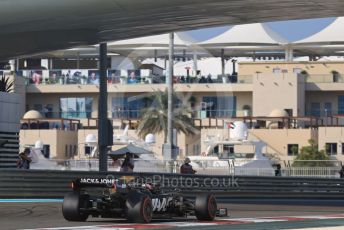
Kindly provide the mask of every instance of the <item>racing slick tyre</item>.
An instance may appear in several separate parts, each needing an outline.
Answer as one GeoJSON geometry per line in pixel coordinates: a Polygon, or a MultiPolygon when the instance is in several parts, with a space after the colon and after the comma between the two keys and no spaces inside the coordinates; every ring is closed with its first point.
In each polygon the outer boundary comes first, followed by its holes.
{"type": "Polygon", "coordinates": [[[80,196],[80,194],[76,192],[72,192],[67,194],[66,194],[63,201],[62,210],[63,215],[66,220],[71,221],[84,221],[88,218],[88,214],[82,213],[79,208],[85,208],[87,204],[88,201],[85,196],[80,196]]]}
{"type": "Polygon", "coordinates": [[[129,222],[138,223],[147,223],[151,222],[153,211],[152,203],[151,199],[149,195],[137,192],[131,192],[128,196],[126,203],[127,211],[127,219],[129,222]]]}
{"type": "Polygon", "coordinates": [[[206,221],[210,221],[215,219],[217,208],[217,203],[215,198],[214,195],[210,194],[201,194],[196,197],[195,206],[195,214],[198,220],[206,221]]]}

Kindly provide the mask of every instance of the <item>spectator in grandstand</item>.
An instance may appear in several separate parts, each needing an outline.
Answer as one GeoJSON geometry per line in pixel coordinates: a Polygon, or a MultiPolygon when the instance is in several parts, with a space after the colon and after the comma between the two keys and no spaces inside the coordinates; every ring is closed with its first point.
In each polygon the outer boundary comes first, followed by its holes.
{"type": "Polygon", "coordinates": [[[210,74],[208,74],[207,79],[207,83],[213,83],[213,81],[210,74]]]}

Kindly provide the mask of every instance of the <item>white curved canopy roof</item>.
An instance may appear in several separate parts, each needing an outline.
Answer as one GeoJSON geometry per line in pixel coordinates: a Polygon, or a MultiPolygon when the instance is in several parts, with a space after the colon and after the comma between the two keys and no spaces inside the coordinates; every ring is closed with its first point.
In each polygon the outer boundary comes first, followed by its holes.
{"type": "MultiPolygon", "coordinates": [[[[137,48],[141,46],[142,47],[168,47],[169,45],[169,35],[168,33],[166,34],[156,35],[152,36],[148,36],[131,39],[122,40],[108,43],[108,48],[116,48],[123,47],[128,48],[132,47],[137,48]]],[[[174,45],[177,46],[185,46],[185,47],[192,43],[192,41],[188,41],[183,39],[176,33],[174,33],[174,45]]]]}
{"type": "Polygon", "coordinates": [[[239,25],[233,27],[227,31],[215,37],[203,42],[199,43],[199,45],[206,46],[219,46],[240,45],[249,45],[253,46],[260,45],[277,45],[286,43],[287,41],[279,35],[278,35],[273,31],[266,26],[260,23],[255,23],[251,24],[239,25]]]}
{"type": "Polygon", "coordinates": [[[310,44],[344,44],[344,17],[338,17],[337,19],[328,26],[322,30],[315,34],[301,40],[294,42],[294,44],[301,44],[305,45],[310,44]]]}

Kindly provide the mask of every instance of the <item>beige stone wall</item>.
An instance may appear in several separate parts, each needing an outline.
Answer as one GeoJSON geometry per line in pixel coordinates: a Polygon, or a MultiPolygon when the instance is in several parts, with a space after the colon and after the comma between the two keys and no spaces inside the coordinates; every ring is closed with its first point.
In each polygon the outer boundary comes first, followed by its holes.
{"type": "MultiPolygon", "coordinates": [[[[288,156],[287,147],[288,144],[298,144],[300,149],[304,146],[308,146],[308,139],[314,139],[317,143],[317,131],[309,129],[250,129],[248,139],[251,140],[261,140],[267,143],[267,148],[263,150],[263,153],[271,154],[281,161],[288,160],[292,160],[295,158],[292,156],[288,156]]],[[[213,136],[217,136],[222,140],[228,140],[229,134],[228,129],[202,129],[201,136],[201,151],[205,153],[207,146],[204,142],[207,138],[208,135],[213,136]]],[[[254,149],[253,145],[235,145],[233,150],[237,153],[254,153],[254,149]]],[[[221,146],[219,150],[221,153],[223,150],[221,146]]]]}
{"type": "Polygon", "coordinates": [[[251,75],[256,76],[257,72],[269,74],[273,74],[273,69],[278,68],[282,71],[282,70],[286,70],[289,74],[293,74],[295,69],[301,69],[307,71],[308,74],[313,75],[330,75],[332,70],[334,70],[344,75],[344,62],[337,62],[333,61],[333,62],[329,61],[323,62],[319,61],[315,62],[283,62],[244,62],[238,63],[238,73],[241,75],[251,75]]]}
{"type": "Polygon", "coordinates": [[[342,150],[342,146],[344,143],[344,127],[320,127],[319,130],[319,142],[318,147],[319,145],[319,150],[324,150],[325,148],[325,144],[328,143],[337,143],[337,155],[331,157],[334,157],[339,160],[343,161],[344,160],[344,156],[342,150]]]}
{"type": "Polygon", "coordinates": [[[252,115],[253,109],[253,97],[251,92],[247,93],[238,93],[240,92],[234,94],[235,97],[236,95],[237,105],[237,116],[240,117],[245,115],[243,109],[244,106],[247,105],[251,107],[250,115],[252,115]]]}
{"type": "MultiPolygon", "coordinates": [[[[231,91],[242,92],[252,91],[252,85],[243,83],[239,84],[217,84],[214,83],[210,84],[175,84],[174,87],[177,92],[227,92],[231,91]]],[[[31,85],[27,86],[27,93],[64,93],[68,92],[83,93],[99,93],[99,86],[95,85],[58,85],[60,84],[48,85],[41,84],[39,85],[31,85]]],[[[164,91],[167,85],[163,84],[108,84],[108,93],[129,93],[148,92],[152,92],[156,90],[160,90],[164,91]]]]}
{"type": "Polygon", "coordinates": [[[313,129],[251,129],[249,134],[253,134],[257,138],[267,143],[268,147],[268,153],[276,153],[278,158],[282,161],[287,160],[292,160],[295,158],[287,155],[288,151],[287,146],[289,144],[298,144],[300,150],[304,146],[308,146],[308,140],[313,139],[317,143],[318,139],[317,130],[313,129]]]}
{"type": "Polygon", "coordinates": [[[270,115],[271,111],[278,109],[284,110],[285,109],[293,109],[293,116],[304,116],[304,106],[305,88],[304,77],[291,74],[280,75],[270,74],[265,74],[263,75],[259,75],[253,78],[253,116],[266,116],[270,115]]]}
{"type": "Polygon", "coordinates": [[[71,145],[73,150],[75,145],[77,148],[78,146],[78,136],[76,131],[58,130],[53,129],[51,130],[20,130],[20,143],[22,146],[29,145],[34,145],[37,140],[41,140],[45,145],[50,145],[50,158],[61,159],[66,159],[66,145],[69,153],[71,145]]]}

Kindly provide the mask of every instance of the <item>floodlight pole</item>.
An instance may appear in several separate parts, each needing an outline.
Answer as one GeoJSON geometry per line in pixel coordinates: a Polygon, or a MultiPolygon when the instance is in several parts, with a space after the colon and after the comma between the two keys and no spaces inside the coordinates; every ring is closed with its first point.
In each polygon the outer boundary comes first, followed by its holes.
{"type": "Polygon", "coordinates": [[[167,137],[167,143],[169,147],[169,157],[172,158],[173,137],[173,73],[174,59],[173,61],[174,53],[174,34],[173,32],[169,34],[169,68],[167,81],[168,97],[168,113],[167,120],[168,118],[167,125],[167,130],[168,128],[167,137]]]}
{"type": "Polygon", "coordinates": [[[99,43],[99,72],[100,76],[99,83],[99,92],[98,115],[98,137],[99,159],[99,172],[106,172],[107,170],[107,141],[108,124],[107,119],[107,99],[108,95],[107,90],[107,43],[99,43]]]}

